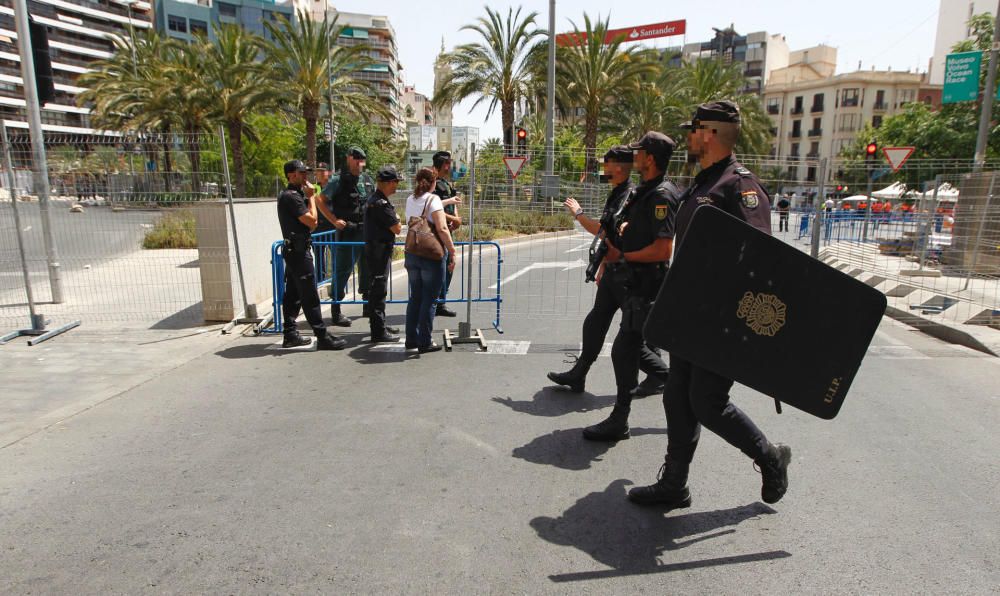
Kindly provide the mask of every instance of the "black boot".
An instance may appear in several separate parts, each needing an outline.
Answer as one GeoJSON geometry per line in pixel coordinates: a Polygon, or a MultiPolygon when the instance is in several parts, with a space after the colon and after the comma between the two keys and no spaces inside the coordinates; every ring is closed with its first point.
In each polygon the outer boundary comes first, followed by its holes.
{"type": "Polygon", "coordinates": [[[436,316],[447,317],[456,317],[458,313],[448,308],[443,304],[438,304],[436,308],[436,316]]]}
{"type": "Polygon", "coordinates": [[[789,446],[781,444],[769,444],[768,453],[764,460],[754,462],[759,467],[762,478],[761,498],[765,503],[772,504],[778,502],[786,493],[788,486],[787,470],[792,458],[791,450],[789,446]]]}
{"type": "Polygon", "coordinates": [[[642,505],[665,505],[669,509],[687,508],[692,504],[689,490],[687,486],[688,464],[677,462],[667,457],[659,472],[657,483],[650,485],[631,489],[628,494],[628,499],[634,503],[642,505]]]}
{"type": "Polygon", "coordinates": [[[637,398],[641,398],[662,393],[664,388],[664,382],[657,378],[651,375],[647,375],[645,379],[641,382],[638,385],[631,393],[632,397],[637,398]]]}
{"type": "Polygon", "coordinates": [[[312,340],[301,335],[296,331],[293,333],[285,333],[283,339],[282,348],[289,348],[302,347],[311,344],[312,340]]]}
{"type": "Polygon", "coordinates": [[[587,427],[583,429],[583,435],[586,440],[597,441],[614,442],[631,438],[628,423],[628,414],[630,413],[621,406],[616,405],[609,417],[600,423],[587,427]]]}
{"type": "Polygon", "coordinates": [[[371,341],[374,343],[395,343],[399,341],[399,336],[391,332],[387,328],[381,331],[372,331],[371,336],[371,341]]]}
{"type": "Polygon", "coordinates": [[[339,305],[335,305],[331,311],[331,324],[335,326],[347,327],[351,327],[351,320],[342,314],[341,310],[339,305]]]}
{"type": "Polygon", "coordinates": [[[331,334],[324,329],[322,329],[317,332],[317,350],[342,350],[347,347],[347,342],[344,338],[339,338],[331,334]]]}
{"type": "Polygon", "coordinates": [[[570,391],[578,393],[584,392],[586,376],[590,366],[578,358],[576,362],[569,371],[561,373],[555,372],[551,372],[547,373],[547,377],[554,383],[568,387],[570,391]]]}

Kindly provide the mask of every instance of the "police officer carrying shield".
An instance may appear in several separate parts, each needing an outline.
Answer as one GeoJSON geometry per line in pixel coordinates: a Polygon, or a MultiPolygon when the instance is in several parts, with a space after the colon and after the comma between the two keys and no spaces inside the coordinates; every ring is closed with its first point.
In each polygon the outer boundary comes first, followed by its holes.
{"type": "MultiPolygon", "coordinates": [[[[339,175],[332,177],[322,192],[330,204],[337,242],[363,242],[363,212],[365,202],[374,190],[374,185],[369,176],[363,172],[366,161],[366,154],[359,147],[351,147],[348,151],[345,164],[339,175]]],[[[356,282],[360,294],[364,300],[368,292],[368,274],[366,261],[360,258],[363,252],[359,246],[338,246],[334,252],[335,268],[333,280],[337,301],[343,300],[347,292],[348,281],[355,266],[361,260],[356,282]]],[[[333,324],[346,327],[351,326],[351,321],[343,315],[339,304],[334,304],[331,310],[333,324]]]]}
{"type": "MultiPolygon", "coordinates": [[[[729,392],[734,382],[670,354],[671,373],[664,394],[664,410],[669,421],[667,453],[656,484],[634,488],[629,493],[629,499],[636,503],[665,505],[670,509],[690,506],[691,500],[687,484],[688,470],[698,444],[701,426],[706,427],[753,459],[762,476],[762,501],[775,504],[785,494],[788,485],[787,468],[791,460],[791,451],[788,446],[770,443],[761,431],[740,409],[730,402],[729,392]]],[[[769,197],[756,176],[738,162],[733,155],[740,129],[739,107],[729,101],[716,101],[699,106],[692,120],[681,125],[686,128],[690,160],[699,162],[702,169],[682,197],[676,220],[678,252],[684,254],[683,239],[695,210],[702,205],[713,205],[766,233],[771,234],[771,225],[769,197]]],[[[698,258],[698,254],[684,255],[685,260],[698,258]]]]}
{"type": "MultiPolygon", "coordinates": [[[[621,325],[612,347],[612,359],[616,383],[616,404],[608,419],[582,430],[585,439],[598,441],[616,441],[629,438],[628,418],[633,397],[632,390],[637,386],[640,356],[647,349],[642,333],[646,318],[664,277],[671,254],[674,232],[674,221],[680,193],[674,184],[666,178],[666,169],[676,143],[666,135],[651,130],[629,147],[634,153],[634,164],[640,175],[642,182],[624,201],[619,208],[606,240],[609,246],[602,280],[610,278],[612,291],[622,309],[621,325]]],[[[664,379],[668,372],[660,360],[664,379]]]]}
{"type": "MultiPolygon", "coordinates": [[[[461,225],[462,221],[457,212],[457,206],[461,201],[455,188],[450,180],[452,164],[452,157],[449,151],[437,151],[432,158],[432,165],[437,175],[434,192],[442,201],[446,221],[451,232],[453,232],[461,225]]],[[[440,301],[436,308],[436,316],[454,317],[458,314],[447,307],[444,301],[453,276],[452,271],[446,271],[445,277],[440,297],[440,301]]]]}
{"type": "Polygon", "coordinates": [[[385,302],[390,263],[396,236],[401,230],[400,221],[389,198],[396,190],[401,179],[395,167],[387,164],[378,170],[376,177],[376,189],[367,200],[364,215],[365,257],[371,276],[368,298],[371,341],[377,343],[398,341],[399,337],[395,333],[396,329],[386,326],[385,302]]]}
{"type": "Polygon", "coordinates": [[[321,316],[319,295],[316,287],[313,257],[311,247],[311,231],[317,226],[317,199],[306,178],[310,169],[300,160],[291,160],[283,166],[289,186],[278,196],[277,207],[279,222],[284,240],[285,291],[283,301],[283,317],[284,335],[283,348],[307,345],[312,341],[301,336],[297,330],[296,321],[301,308],[312,327],[320,350],[339,350],[345,348],[347,342],[328,333],[321,316]]]}
{"type": "MultiPolygon", "coordinates": [[[[584,391],[587,373],[598,357],[614,316],[622,305],[613,289],[613,279],[597,274],[598,288],[593,307],[584,320],[581,353],[571,369],[565,372],[549,372],[547,376],[553,382],[566,386],[575,393],[584,391]]],[[[624,201],[635,190],[630,178],[633,165],[633,151],[626,146],[618,145],[608,150],[604,156],[604,173],[600,178],[613,186],[599,220],[592,219],[585,214],[575,199],[567,198],[564,205],[581,225],[599,241],[608,234],[614,235],[614,218],[624,201]]],[[[640,355],[640,367],[648,376],[633,391],[635,398],[662,392],[664,379],[660,377],[667,368],[655,349],[644,345],[640,355]]],[[[592,258],[604,260],[598,248],[592,258]]]]}

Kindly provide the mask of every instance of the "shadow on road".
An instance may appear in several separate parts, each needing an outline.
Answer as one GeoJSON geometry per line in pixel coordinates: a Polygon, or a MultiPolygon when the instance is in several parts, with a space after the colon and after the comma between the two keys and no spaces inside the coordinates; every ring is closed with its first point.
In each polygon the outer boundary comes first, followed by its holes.
{"type": "Polygon", "coordinates": [[[492,401],[504,405],[517,412],[536,416],[551,417],[560,416],[572,413],[583,413],[601,409],[614,405],[616,397],[611,395],[597,396],[586,392],[582,393],[575,393],[555,387],[547,387],[536,392],[529,401],[516,401],[509,397],[493,397],[492,401]]]}
{"type": "MultiPolygon", "coordinates": [[[[581,429],[557,430],[537,438],[526,445],[513,449],[512,456],[533,463],[553,466],[562,469],[577,471],[589,469],[592,463],[601,461],[603,455],[612,447],[612,443],[588,441],[582,438],[581,429]]],[[[666,429],[640,428],[631,428],[632,437],[650,434],[666,434],[666,429]]]]}
{"type": "Polygon", "coordinates": [[[682,549],[690,545],[736,532],[735,526],[748,520],[775,513],[773,509],[759,502],[730,509],[665,515],[663,509],[635,506],[625,499],[625,488],[632,483],[624,478],[613,482],[603,491],[589,494],[579,500],[558,518],[538,517],[531,520],[530,525],[541,538],[551,543],[577,548],[612,569],[553,575],[549,577],[554,583],[666,572],[704,567],[761,561],[790,557],[787,551],[771,551],[684,562],[660,562],[665,552],[682,549]]]}

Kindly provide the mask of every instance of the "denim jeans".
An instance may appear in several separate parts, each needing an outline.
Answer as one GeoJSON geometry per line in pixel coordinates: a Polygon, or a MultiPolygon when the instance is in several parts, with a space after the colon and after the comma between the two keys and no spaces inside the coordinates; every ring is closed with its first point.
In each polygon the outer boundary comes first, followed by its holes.
{"type": "Polygon", "coordinates": [[[409,281],[409,299],[406,312],[406,345],[418,347],[426,347],[432,344],[432,331],[437,299],[441,291],[446,266],[444,261],[436,261],[406,253],[404,262],[409,281]]]}

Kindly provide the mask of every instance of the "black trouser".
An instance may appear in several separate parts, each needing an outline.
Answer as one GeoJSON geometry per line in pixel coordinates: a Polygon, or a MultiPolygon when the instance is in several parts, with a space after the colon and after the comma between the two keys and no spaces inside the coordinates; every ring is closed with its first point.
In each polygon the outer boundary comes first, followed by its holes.
{"type": "Polygon", "coordinates": [[[704,426],[756,461],[763,459],[767,453],[768,441],[762,432],[740,409],[730,402],[729,391],[734,382],[670,354],[670,372],[663,399],[665,413],[668,420],[668,457],[680,463],[691,463],[699,440],[701,426],[704,426]]]}
{"type": "Polygon", "coordinates": [[[301,309],[317,337],[322,336],[326,332],[320,309],[320,300],[315,281],[315,273],[312,250],[308,248],[303,251],[295,251],[286,246],[284,252],[285,278],[285,289],[283,301],[283,327],[285,335],[293,335],[297,332],[296,321],[301,309]]]}
{"type": "MultiPolygon", "coordinates": [[[[332,280],[336,293],[331,292],[335,297],[337,301],[343,300],[347,292],[349,279],[356,264],[359,264],[356,280],[357,289],[364,299],[368,292],[369,280],[369,274],[366,260],[362,258],[364,247],[356,245],[338,246],[334,252],[335,264],[334,279],[332,280]]],[[[336,242],[364,242],[363,228],[360,224],[351,228],[346,228],[336,233],[336,242]]],[[[335,315],[340,312],[340,304],[334,304],[332,310],[335,315]]]]}
{"type": "Polygon", "coordinates": [[[638,374],[640,369],[654,377],[668,380],[672,374],[655,349],[648,345],[643,338],[642,330],[653,299],[641,296],[631,296],[622,288],[616,288],[615,293],[620,301],[623,313],[619,330],[613,342],[611,355],[616,384],[616,408],[623,416],[629,413],[632,400],[631,391],[638,385],[638,374]]]}
{"type": "MultiPolygon", "coordinates": [[[[582,349],[578,360],[584,368],[584,375],[597,359],[603,347],[603,344],[615,314],[622,306],[625,296],[624,288],[615,285],[610,276],[604,275],[599,283],[594,305],[584,320],[582,338],[582,349]]],[[[639,349],[638,366],[644,373],[665,379],[668,369],[659,354],[659,350],[642,342],[639,349]]]]}
{"type": "Polygon", "coordinates": [[[371,274],[370,283],[368,290],[368,305],[370,329],[372,337],[377,337],[385,333],[386,321],[385,308],[388,285],[389,267],[392,255],[393,244],[367,243],[365,247],[365,260],[368,270],[371,274]]]}
{"type": "Polygon", "coordinates": [[[789,213],[783,211],[779,213],[779,231],[788,231],[789,213]]]}

